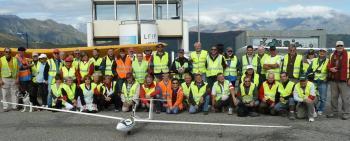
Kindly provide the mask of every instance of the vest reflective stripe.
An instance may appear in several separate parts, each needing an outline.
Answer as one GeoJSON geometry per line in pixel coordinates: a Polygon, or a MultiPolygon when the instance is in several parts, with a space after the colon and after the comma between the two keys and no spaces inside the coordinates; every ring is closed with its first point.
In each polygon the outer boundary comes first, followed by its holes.
{"type": "Polygon", "coordinates": [[[76,84],[74,83],[73,82],[72,86],[66,85],[68,84],[63,84],[63,87],[62,87],[66,92],[69,100],[72,100],[70,101],[74,100],[76,88],[76,84]]]}
{"type": "MultiPolygon", "coordinates": [[[[300,69],[303,69],[301,68],[300,68],[302,61],[302,55],[299,55],[299,53],[296,57],[294,64],[293,73],[294,78],[299,78],[300,69]]],[[[289,56],[287,53],[284,57],[283,70],[284,71],[286,72],[287,70],[289,56]]]]}
{"type": "Polygon", "coordinates": [[[52,93],[55,97],[61,97],[62,95],[62,90],[60,89],[62,89],[64,84],[61,83],[58,88],[56,84],[51,85],[51,89],[52,93]]]}
{"type": "Polygon", "coordinates": [[[190,91],[191,85],[195,82],[191,82],[189,86],[187,86],[186,82],[183,82],[181,85],[183,92],[186,97],[188,97],[190,93],[190,91]]]}
{"type": "MultiPolygon", "coordinates": [[[[175,61],[175,66],[177,70],[181,67],[185,68],[186,69],[189,67],[188,62],[186,62],[182,65],[177,61],[175,61]]],[[[180,76],[177,72],[177,75],[176,73],[174,77],[179,79],[184,79],[185,76],[183,74],[181,78],[180,77],[180,76]]]]}
{"type": "Polygon", "coordinates": [[[274,81],[276,82],[272,85],[271,90],[267,82],[266,80],[263,84],[264,92],[264,96],[266,100],[276,101],[275,100],[275,95],[277,94],[277,90],[280,84],[278,83],[280,82],[274,81]]]}
{"type": "Polygon", "coordinates": [[[258,62],[258,58],[257,55],[254,55],[252,59],[252,63],[251,61],[252,64],[249,64],[248,58],[247,55],[243,55],[245,56],[242,56],[242,70],[243,74],[247,69],[248,64],[249,65],[252,65],[253,66],[255,71],[257,71],[258,62]]]}
{"type": "Polygon", "coordinates": [[[215,76],[219,73],[223,73],[223,69],[222,62],[223,57],[222,55],[218,55],[215,60],[214,62],[209,56],[208,54],[207,59],[207,69],[206,73],[207,77],[211,76],[215,76]]]}
{"type": "Polygon", "coordinates": [[[164,72],[162,73],[167,72],[165,73],[169,72],[168,64],[169,60],[169,58],[167,57],[169,57],[167,52],[165,52],[163,56],[161,58],[157,55],[154,55],[153,57],[154,73],[159,73],[164,72]]]}
{"type": "Polygon", "coordinates": [[[132,64],[132,70],[136,80],[138,81],[136,82],[143,83],[144,83],[145,77],[147,75],[148,63],[147,61],[143,60],[142,60],[141,64],[137,61],[133,61],[132,64]]]}
{"type": "Polygon", "coordinates": [[[207,83],[203,83],[205,84],[200,88],[199,89],[195,83],[192,83],[190,87],[191,87],[191,91],[193,98],[197,105],[199,104],[201,97],[203,97],[204,94],[205,96],[207,89],[207,83]]]}
{"type": "Polygon", "coordinates": [[[75,68],[78,68],[81,61],[80,59],[74,58],[72,64],[75,68]]]}
{"type": "Polygon", "coordinates": [[[65,79],[69,77],[73,77],[71,78],[76,79],[76,74],[75,76],[76,70],[74,66],[73,66],[68,70],[66,66],[65,66],[63,67],[62,68],[63,78],[65,79]]]}
{"type": "Polygon", "coordinates": [[[1,77],[3,78],[7,78],[11,77],[12,78],[16,78],[16,76],[18,72],[18,63],[17,58],[13,57],[11,58],[12,64],[12,69],[10,69],[8,62],[5,56],[4,56],[2,57],[1,58],[1,77]]]}
{"type": "MultiPolygon", "coordinates": [[[[274,73],[275,77],[275,80],[279,81],[280,80],[280,76],[281,70],[279,66],[278,68],[267,70],[266,69],[266,74],[271,73],[269,72],[274,73]]],[[[271,57],[270,54],[267,58],[267,60],[272,60],[270,61],[275,63],[281,60],[281,57],[278,55],[274,57],[271,57]]],[[[268,77],[268,75],[266,75],[266,80],[268,77]]],[[[264,68],[263,70],[265,70],[264,68]]]]}
{"type": "Polygon", "coordinates": [[[101,89],[103,90],[103,94],[107,96],[109,96],[113,94],[114,94],[116,86],[116,82],[114,81],[112,82],[112,86],[109,90],[105,84],[102,85],[101,89]]]}
{"type": "Polygon", "coordinates": [[[112,70],[113,60],[110,60],[108,56],[106,58],[106,62],[105,75],[109,75],[113,76],[112,70]]]}
{"type": "Polygon", "coordinates": [[[261,74],[267,74],[266,70],[264,69],[263,68],[264,62],[271,57],[269,56],[271,55],[269,55],[265,53],[264,52],[263,58],[262,56],[260,60],[261,70],[261,74]]]}
{"type": "MultiPolygon", "coordinates": [[[[155,90],[156,87],[150,88],[146,88],[144,83],[142,86],[143,90],[144,88],[145,94],[146,95],[150,96],[155,90]]],[[[156,82],[153,82],[154,85],[156,85],[156,82]]]]}
{"type": "MultiPolygon", "coordinates": [[[[257,86],[259,86],[259,81],[260,81],[259,77],[261,77],[259,75],[255,73],[254,76],[254,80],[252,82],[257,86]]],[[[244,82],[244,78],[246,77],[246,74],[243,74],[241,78],[241,82],[244,82]]]]}
{"type": "Polygon", "coordinates": [[[79,71],[82,78],[84,78],[88,73],[91,63],[89,62],[84,63],[84,62],[81,61],[79,64],[79,71]]]}
{"type": "MultiPolygon", "coordinates": [[[[30,81],[31,79],[31,73],[30,68],[26,68],[28,69],[22,69],[24,70],[19,69],[18,74],[20,81],[22,80],[26,81],[30,81]]],[[[21,62],[21,58],[18,56],[15,58],[17,58],[19,62],[23,65],[23,63],[28,64],[28,63],[27,59],[29,58],[22,58],[23,59],[21,62]]]]}
{"type": "Polygon", "coordinates": [[[101,64],[103,59],[99,57],[98,59],[97,57],[97,60],[93,57],[89,59],[89,62],[92,64],[94,64],[94,67],[102,65],[101,64]]]}
{"type": "Polygon", "coordinates": [[[58,70],[59,70],[62,68],[62,61],[59,65],[59,67],[57,71],[57,67],[56,69],[56,64],[54,60],[55,59],[49,59],[48,62],[50,68],[49,71],[49,76],[55,77],[56,75],[58,70]]]}
{"type": "MultiPolygon", "coordinates": [[[[293,91],[293,86],[294,88],[295,83],[291,81],[290,80],[286,86],[285,88],[281,82],[279,88],[278,86],[278,91],[280,94],[281,98],[284,98],[289,96],[292,95],[293,91]]],[[[284,104],[286,104],[288,102],[285,98],[283,101],[279,101],[284,104]]]]}
{"type": "Polygon", "coordinates": [[[136,82],[134,82],[134,83],[129,90],[127,89],[126,84],[127,83],[123,83],[122,90],[124,97],[126,100],[127,101],[133,100],[133,97],[136,93],[136,91],[139,86],[140,85],[136,82]]]}
{"type": "Polygon", "coordinates": [[[166,94],[167,95],[172,91],[171,88],[171,80],[169,80],[166,86],[164,82],[165,81],[160,81],[158,84],[158,85],[161,89],[162,93],[161,91],[163,98],[166,98],[166,94]]]}
{"type": "Polygon", "coordinates": [[[222,96],[226,95],[229,96],[231,94],[230,91],[229,87],[230,83],[229,81],[225,80],[223,86],[224,89],[222,91],[222,87],[221,84],[217,83],[219,82],[217,81],[213,84],[213,88],[215,88],[216,96],[216,101],[220,100],[222,97],[222,96]]]}
{"type": "Polygon", "coordinates": [[[315,79],[313,80],[326,80],[327,78],[328,69],[327,66],[329,62],[329,60],[327,57],[325,60],[322,64],[319,64],[319,58],[317,58],[313,60],[312,64],[311,68],[312,66],[312,71],[315,72],[315,79]]]}
{"type": "Polygon", "coordinates": [[[240,86],[240,92],[243,102],[245,103],[253,101],[253,94],[256,86],[254,83],[250,83],[252,84],[250,85],[248,94],[246,94],[244,85],[243,84],[245,83],[241,83],[240,86]]]}
{"type": "Polygon", "coordinates": [[[126,57],[125,62],[122,62],[124,61],[120,58],[116,60],[117,68],[116,66],[116,71],[120,79],[121,78],[126,78],[126,74],[130,72],[131,72],[132,62],[130,58],[131,57],[126,57]]]}
{"type": "Polygon", "coordinates": [[[295,85],[295,89],[296,89],[298,93],[298,97],[302,99],[306,99],[309,95],[310,96],[311,89],[311,85],[313,85],[312,82],[308,81],[306,85],[305,91],[301,88],[300,83],[298,83],[295,85]]]}
{"type": "Polygon", "coordinates": [[[205,64],[208,54],[208,52],[204,50],[201,50],[201,53],[198,55],[196,51],[192,52],[190,55],[190,57],[192,61],[193,68],[193,72],[194,74],[197,73],[206,73],[206,69],[205,64]]]}
{"type": "Polygon", "coordinates": [[[232,57],[234,58],[225,58],[227,67],[224,72],[224,75],[227,76],[237,76],[237,66],[238,60],[236,56],[232,57]],[[230,65],[228,65],[228,61],[231,60],[230,65]]]}

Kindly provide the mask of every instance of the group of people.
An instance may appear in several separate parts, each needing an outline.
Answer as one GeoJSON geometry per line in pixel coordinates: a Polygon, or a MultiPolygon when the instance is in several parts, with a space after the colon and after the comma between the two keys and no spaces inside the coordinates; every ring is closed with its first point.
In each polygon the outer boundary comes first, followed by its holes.
{"type": "MultiPolygon", "coordinates": [[[[155,113],[165,112],[169,114],[176,114],[186,110],[191,113],[227,112],[230,116],[235,111],[238,116],[257,116],[261,114],[280,115],[287,116],[291,119],[300,118],[307,118],[311,123],[317,115],[322,115],[325,109],[328,83],[331,88],[331,113],[326,116],[330,118],[340,116],[345,120],[349,118],[350,98],[350,83],[349,78],[350,54],[345,50],[343,41],[337,41],[336,50],[327,58],[327,49],[320,49],[317,54],[310,51],[305,58],[296,52],[297,48],[292,44],[288,47],[288,54],[280,56],[274,46],[267,48],[260,46],[255,54],[253,46],[247,46],[245,55],[240,58],[235,55],[233,49],[229,47],[222,53],[218,51],[218,46],[212,46],[209,52],[201,49],[201,43],[198,42],[194,44],[195,51],[191,52],[187,58],[183,49],[178,50],[178,56],[172,63],[168,53],[164,51],[165,44],[158,44],[154,53],[149,47],[142,52],[136,52],[132,50],[118,49],[119,50],[109,49],[106,56],[102,56],[98,49],[93,50],[91,56],[84,52],[77,50],[72,54],[68,54],[57,49],[53,49],[53,57],[49,59],[46,54],[32,53],[32,58],[25,58],[25,48],[19,47],[17,56],[11,56],[11,49],[6,48],[0,62],[0,84],[2,88],[3,101],[17,102],[16,93],[30,93],[30,101],[32,105],[71,110],[79,110],[85,112],[96,112],[104,110],[111,110],[128,112],[135,108],[146,111],[153,105],[149,101],[154,98],[155,113]],[[342,98],[342,112],[338,111],[338,97],[342,98]],[[42,98],[42,102],[38,102],[38,96],[42,98]]],[[[5,112],[16,109],[15,105],[2,104],[5,112]]]]}

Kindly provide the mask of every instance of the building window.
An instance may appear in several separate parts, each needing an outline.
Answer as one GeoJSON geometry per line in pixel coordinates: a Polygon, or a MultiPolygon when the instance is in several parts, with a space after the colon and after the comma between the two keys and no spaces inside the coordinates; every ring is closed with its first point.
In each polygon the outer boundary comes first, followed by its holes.
{"type": "Polygon", "coordinates": [[[115,16],[114,12],[114,8],[113,4],[99,4],[97,5],[96,6],[96,20],[114,20],[114,16],[115,16]]]}
{"type": "MultiPolygon", "coordinates": [[[[161,20],[162,19],[167,19],[167,5],[165,4],[157,4],[157,19],[161,20]]],[[[169,10],[168,10],[169,12],[168,17],[169,15],[168,19],[177,18],[179,15],[177,11],[177,9],[176,4],[169,4],[169,10]]]]}
{"type": "Polygon", "coordinates": [[[136,20],[136,5],[134,4],[118,4],[117,7],[117,20],[136,20]]]}
{"type": "Polygon", "coordinates": [[[152,9],[152,4],[140,4],[140,13],[139,11],[140,15],[140,20],[153,20],[152,9]]]}

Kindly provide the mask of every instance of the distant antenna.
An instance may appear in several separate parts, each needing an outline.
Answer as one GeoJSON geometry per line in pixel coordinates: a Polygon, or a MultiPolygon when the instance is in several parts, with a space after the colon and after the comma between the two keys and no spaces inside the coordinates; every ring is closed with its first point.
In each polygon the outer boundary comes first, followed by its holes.
{"type": "Polygon", "coordinates": [[[198,20],[197,18],[197,26],[198,38],[198,42],[200,42],[200,37],[201,39],[200,34],[200,5],[199,0],[197,0],[197,11],[198,9],[197,14],[198,18],[197,16],[198,20]]]}

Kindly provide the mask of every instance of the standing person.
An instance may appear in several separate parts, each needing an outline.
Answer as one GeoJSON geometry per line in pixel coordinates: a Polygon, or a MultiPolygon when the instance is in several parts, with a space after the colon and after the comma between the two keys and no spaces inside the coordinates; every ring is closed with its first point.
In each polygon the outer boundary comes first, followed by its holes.
{"type": "MultiPolygon", "coordinates": [[[[266,72],[269,73],[274,73],[275,77],[275,80],[279,81],[280,79],[280,74],[281,68],[280,70],[281,62],[281,58],[277,53],[276,48],[275,46],[271,46],[269,50],[270,50],[270,55],[269,55],[266,57],[264,62],[263,63],[263,69],[265,73],[266,74],[266,72]]],[[[265,76],[261,76],[261,77],[266,77],[266,75],[265,76]]],[[[267,78],[263,78],[265,79],[267,78]]]]}
{"type": "Polygon", "coordinates": [[[65,62],[64,67],[63,65],[60,72],[61,78],[66,79],[69,77],[73,78],[73,81],[79,85],[80,83],[80,79],[77,79],[81,77],[80,76],[79,71],[74,67],[72,63],[73,63],[73,59],[71,57],[67,57],[65,60],[65,62]]]}
{"type": "Polygon", "coordinates": [[[98,111],[97,106],[94,102],[93,98],[95,94],[95,89],[97,85],[93,83],[92,82],[91,77],[87,76],[85,76],[84,79],[84,83],[79,85],[78,92],[79,96],[80,94],[80,99],[85,102],[82,102],[83,106],[83,112],[96,113],[98,111]]]}
{"type": "Polygon", "coordinates": [[[238,104],[237,115],[240,117],[250,116],[253,117],[259,116],[259,114],[255,112],[255,111],[259,105],[259,102],[257,88],[255,84],[253,83],[249,77],[245,77],[239,87],[237,98],[239,100],[238,104]]]}
{"type": "Polygon", "coordinates": [[[47,104],[48,104],[50,108],[52,104],[51,91],[51,87],[55,80],[54,79],[57,74],[60,74],[60,71],[63,65],[65,57],[64,52],[60,52],[58,49],[54,49],[53,52],[53,58],[52,58],[48,60],[48,64],[50,69],[49,68],[48,85],[48,92],[49,92],[47,100],[47,104]]]}
{"type": "Polygon", "coordinates": [[[247,71],[247,66],[249,65],[253,66],[253,68],[256,72],[257,70],[258,63],[258,59],[257,55],[254,54],[254,49],[252,45],[248,45],[246,49],[246,54],[242,56],[241,63],[242,61],[242,73],[245,73],[246,69],[247,71]]]}
{"type": "Polygon", "coordinates": [[[164,52],[164,50],[165,44],[161,44],[163,43],[156,45],[157,49],[157,51],[152,57],[150,61],[150,73],[153,74],[154,74],[157,79],[157,81],[160,81],[162,77],[162,73],[168,73],[169,71],[171,60],[167,52],[164,52]]]}
{"type": "Polygon", "coordinates": [[[298,81],[300,75],[303,74],[303,65],[302,61],[303,59],[302,55],[297,54],[296,50],[296,46],[293,44],[291,44],[288,49],[288,54],[285,55],[283,61],[282,69],[280,69],[284,72],[287,72],[289,77],[291,81],[296,82],[298,81]]]}
{"type": "Polygon", "coordinates": [[[144,51],[144,60],[145,60],[149,63],[152,57],[152,51],[150,47],[146,47],[146,49],[144,51]]]}
{"type": "MultiPolygon", "coordinates": [[[[307,73],[309,67],[313,61],[315,58],[316,60],[316,54],[314,50],[312,49],[311,49],[307,51],[306,56],[306,57],[303,61],[303,72],[306,73],[307,73]]],[[[311,81],[313,81],[312,79],[311,81]]]]}
{"type": "Polygon", "coordinates": [[[133,73],[127,73],[126,77],[126,81],[123,83],[122,87],[121,100],[123,104],[122,109],[123,112],[127,112],[133,109],[130,109],[138,105],[140,88],[140,85],[137,81],[136,83],[134,76],[131,74],[133,73]]]}
{"type": "Polygon", "coordinates": [[[132,72],[132,60],[127,56],[126,51],[127,50],[121,49],[120,49],[116,59],[116,68],[115,70],[117,74],[117,91],[118,89],[120,94],[122,87],[123,84],[126,80],[126,74],[132,72]]]}
{"type": "Polygon", "coordinates": [[[190,92],[188,100],[189,105],[189,113],[192,114],[200,112],[203,112],[204,115],[208,115],[209,111],[210,95],[210,88],[207,83],[202,80],[202,78],[201,74],[194,74],[196,75],[194,77],[195,81],[191,86],[190,92]]]}
{"type": "Polygon", "coordinates": [[[18,50],[18,55],[17,53],[16,57],[18,61],[19,67],[19,71],[18,73],[19,77],[18,81],[19,80],[20,93],[25,93],[24,91],[28,92],[30,96],[32,95],[31,92],[31,84],[32,76],[31,71],[30,71],[32,66],[31,65],[29,62],[29,59],[25,57],[25,54],[26,48],[22,47],[19,47],[18,50]]]}
{"type": "Polygon", "coordinates": [[[194,45],[195,51],[190,54],[190,61],[191,61],[193,65],[193,69],[192,73],[195,74],[196,74],[200,73],[203,81],[206,81],[206,69],[205,64],[207,59],[208,53],[206,50],[202,50],[202,46],[200,42],[196,42],[194,45]]]}
{"type": "Polygon", "coordinates": [[[234,86],[227,80],[225,80],[224,75],[223,73],[219,73],[217,76],[217,80],[214,84],[211,91],[212,97],[212,103],[214,111],[218,112],[223,111],[223,108],[226,107],[228,108],[228,114],[231,115],[233,114],[233,106],[237,105],[237,99],[236,101],[234,86]]]}
{"type": "MultiPolygon", "coordinates": [[[[145,81],[142,85],[140,89],[140,92],[141,106],[144,110],[144,111],[148,112],[148,110],[150,107],[150,103],[149,99],[157,99],[156,94],[157,96],[156,89],[157,84],[154,80],[154,76],[149,74],[147,74],[146,78],[145,76],[145,81]]],[[[154,101],[156,107],[159,107],[155,109],[160,109],[161,105],[161,102],[159,101],[154,101]]]]}
{"type": "Polygon", "coordinates": [[[277,81],[275,79],[274,73],[269,73],[268,76],[267,80],[263,83],[259,90],[259,98],[261,102],[259,106],[259,109],[260,113],[264,114],[268,113],[272,115],[276,115],[275,107],[276,97],[280,83],[277,81]]]}
{"type": "Polygon", "coordinates": [[[167,113],[170,114],[176,114],[180,112],[184,108],[183,105],[183,92],[181,86],[180,88],[180,83],[178,79],[177,78],[173,78],[175,79],[172,79],[172,83],[171,90],[172,90],[166,98],[167,104],[167,113]]]}
{"type": "Polygon", "coordinates": [[[289,80],[288,75],[286,72],[282,72],[280,76],[281,76],[281,82],[279,87],[278,88],[278,92],[276,96],[275,109],[277,112],[282,114],[283,116],[288,110],[289,112],[289,114],[288,115],[290,120],[294,120],[295,118],[295,102],[293,96],[293,94],[295,83],[289,80]]]}
{"type": "Polygon", "coordinates": [[[145,59],[144,61],[143,54],[141,53],[137,53],[137,60],[133,61],[132,64],[132,71],[134,75],[137,82],[141,84],[143,84],[145,80],[145,78],[147,74],[148,67],[148,63],[145,59]]]}
{"type": "MultiPolygon", "coordinates": [[[[266,75],[267,73],[265,69],[264,68],[264,64],[266,60],[268,60],[269,55],[266,53],[265,52],[265,47],[261,46],[259,46],[257,50],[257,71],[256,69],[257,73],[262,77],[260,77],[261,81],[262,82],[266,80],[266,75]]],[[[275,47],[274,50],[276,50],[275,47]]],[[[270,49],[271,51],[271,46],[270,49]]],[[[278,80],[280,79],[275,79],[278,80]]],[[[278,74],[279,76],[279,73],[278,74]]]]}
{"type": "Polygon", "coordinates": [[[80,76],[80,80],[86,76],[90,76],[91,77],[94,72],[94,64],[89,61],[89,58],[87,53],[83,52],[81,54],[81,61],[79,63],[78,68],[77,68],[80,75],[78,76],[80,76]]]}
{"type": "Polygon", "coordinates": [[[92,49],[92,56],[89,60],[89,62],[93,64],[94,68],[94,72],[96,72],[101,73],[100,69],[100,65],[101,65],[103,59],[101,58],[99,54],[99,50],[98,49],[94,49],[93,51],[92,49]]]}
{"type": "Polygon", "coordinates": [[[297,114],[297,118],[299,118],[299,119],[307,117],[309,120],[309,122],[313,122],[314,121],[314,117],[318,117],[317,116],[315,109],[315,102],[317,98],[316,95],[315,91],[315,87],[313,83],[307,80],[308,79],[304,76],[301,76],[300,78],[300,82],[295,85],[295,88],[293,92],[294,99],[297,103],[296,108],[297,114]]]}
{"type": "Polygon", "coordinates": [[[184,49],[179,49],[178,54],[178,58],[176,58],[172,64],[171,68],[171,72],[173,73],[175,78],[177,78],[180,82],[180,83],[184,82],[184,74],[186,73],[190,73],[191,71],[192,65],[188,59],[184,56],[184,49]]]}
{"type": "MultiPolygon", "coordinates": [[[[0,81],[0,85],[2,89],[2,100],[5,102],[11,102],[16,103],[17,101],[16,92],[18,89],[18,73],[19,69],[18,60],[14,57],[11,56],[11,49],[9,48],[5,48],[4,51],[5,55],[1,57],[0,62],[0,76],[1,74],[0,81]]],[[[10,111],[12,109],[10,108],[11,106],[13,110],[17,107],[15,105],[9,106],[8,104],[4,103],[3,104],[3,111],[6,112],[10,111]]]]}
{"type": "Polygon", "coordinates": [[[74,51],[74,55],[72,56],[74,56],[73,61],[73,65],[75,68],[79,68],[78,67],[81,61],[81,53],[79,49],[78,49],[74,51]]]}
{"type": "Polygon", "coordinates": [[[218,54],[218,51],[216,46],[213,46],[211,49],[210,55],[207,56],[207,59],[205,64],[206,68],[206,74],[208,85],[211,88],[216,80],[216,78],[217,74],[222,73],[226,67],[226,65],[224,57],[220,54],[218,54]]]}
{"type": "Polygon", "coordinates": [[[337,41],[336,44],[336,51],[331,55],[329,64],[328,65],[330,79],[331,93],[331,105],[332,113],[326,116],[330,118],[336,117],[339,113],[338,112],[338,102],[339,96],[342,100],[342,119],[345,120],[349,119],[350,109],[350,94],[349,90],[350,86],[350,69],[350,63],[350,53],[347,52],[344,48],[344,42],[342,41],[337,41]]]}
{"type": "Polygon", "coordinates": [[[113,77],[114,77],[115,71],[116,70],[111,67],[115,66],[115,61],[114,50],[112,49],[108,49],[107,54],[108,55],[104,57],[101,63],[100,69],[102,73],[103,76],[109,75],[113,77]]]}
{"type": "MultiPolygon", "coordinates": [[[[31,84],[32,86],[30,100],[34,106],[40,106],[40,105],[37,99],[38,95],[38,91],[39,87],[36,80],[36,77],[38,73],[36,72],[38,71],[37,68],[37,64],[40,64],[39,60],[38,56],[39,57],[38,53],[34,52],[32,54],[32,58],[33,60],[31,61],[32,67],[31,66],[32,80],[32,84],[31,84]]],[[[47,89],[46,87],[45,89],[47,89]]]]}
{"type": "MultiPolygon", "coordinates": [[[[39,60],[40,62],[36,64],[36,72],[35,76],[36,76],[35,82],[37,85],[38,86],[37,93],[41,96],[42,100],[42,106],[47,107],[48,107],[47,99],[48,95],[48,90],[47,92],[48,84],[48,80],[49,70],[50,68],[47,62],[47,58],[46,54],[42,54],[39,56],[39,60]]],[[[38,98],[35,96],[35,100],[38,98]]],[[[38,95],[36,94],[32,94],[34,95],[38,95]]]]}
{"type": "Polygon", "coordinates": [[[235,86],[235,83],[237,79],[238,74],[240,71],[240,63],[237,57],[233,53],[233,49],[230,47],[228,47],[226,51],[225,58],[226,66],[227,66],[224,72],[225,75],[225,79],[231,82],[232,85],[235,86]]]}
{"type": "Polygon", "coordinates": [[[317,112],[319,116],[323,115],[324,110],[326,103],[328,88],[327,78],[328,70],[327,66],[329,62],[329,60],[326,56],[327,52],[327,50],[323,48],[319,51],[319,57],[314,59],[311,63],[311,64],[307,71],[307,75],[315,85],[316,86],[316,90],[318,90],[319,98],[319,104],[317,107],[317,112]]]}

